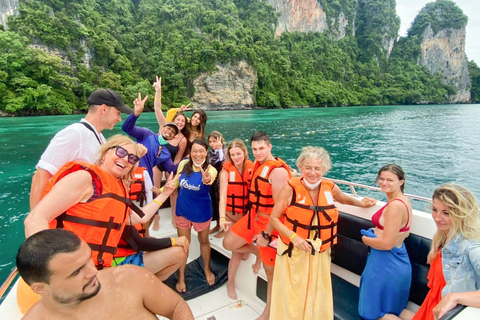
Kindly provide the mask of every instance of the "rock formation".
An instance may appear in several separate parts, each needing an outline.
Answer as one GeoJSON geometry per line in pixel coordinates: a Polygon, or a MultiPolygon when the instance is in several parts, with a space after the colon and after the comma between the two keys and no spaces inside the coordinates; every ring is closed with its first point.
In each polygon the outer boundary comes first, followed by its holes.
{"type": "Polygon", "coordinates": [[[6,30],[7,28],[7,17],[11,15],[18,15],[19,0],[0,0],[0,23],[6,30]]]}
{"type": "Polygon", "coordinates": [[[332,37],[338,40],[346,36],[346,27],[348,26],[349,22],[344,13],[341,10],[337,17],[331,17],[330,22],[325,11],[317,0],[267,0],[267,3],[271,5],[279,14],[277,25],[275,32],[275,37],[279,37],[284,31],[292,32],[296,31],[301,32],[323,32],[329,30],[332,37]]]}
{"type": "Polygon", "coordinates": [[[453,85],[457,91],[456,95],[450,96],[450,102],[455,103],[470,102],[470,79],[468,69],[468,63],[465,53],[465,40],[466,32],[465,28],[458,29],[452,28],[444,29],[435,34],[430,25],[425,28],[423,35],[423,40],[421,44],[421,50],[422,54],[420,63],[426,67],[432,74],[439,73],[443,76],[446,84],[453,85]]]}
{"type": "Polygon", "coordinates": [[[254,90],[257,80],[257,76],[251,67],[245,62],[241,61],[236,66],[228,65],[217,65],[217,69],[213,74],[204,73],[197,77],[193,82],[195,89],[194,95],[191,99],[195,106],[210,109],[226,109],[231,106],[242,107],[253,107],[255,103],[254,96],[254,90]]]}

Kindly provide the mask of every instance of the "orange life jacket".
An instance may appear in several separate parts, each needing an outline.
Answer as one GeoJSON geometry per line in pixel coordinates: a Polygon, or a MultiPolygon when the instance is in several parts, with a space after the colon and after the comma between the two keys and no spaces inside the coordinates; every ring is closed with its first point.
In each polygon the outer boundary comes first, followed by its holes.
{"type": "Polygon", "coordinates": [[[287,170],[289,178],[291,177],[290,167],[280,158],[276,158],[273,160],[268,160],[261,164],[259,162],[255,161],[253,173],[249,189],[249,204],[250,208],[254,213],[259,211],[265,214],[270,215],[272,211],[274,204],[272,189],[272,186],[269,182],[269,176],[272,170],[276,168],[283,167],[287,170]]]}
{"type": "MultiPolygon", "coordinates": [[[[115,258],[126,257],[130,255],[134,254],[139,251],[138,250],[137,244],[133,241],[131,237],[129,237],[125,239],[124,235],[120,240],[118,244],[116,254],[115,253],[115,258]]],[[[138,224],[134,226],[138,231],[141,237],[144,237],[145,235],[146,230],[144,229],[142,224],[138,224]]],[[[126,226],[127,229],[131,226],[126,226]]]]}
{"type": "MultiPolygon", "coordinates": [[[[310,194],[306,188],[301,182],[302,177],[295,177],[288,181],[289,185],[293,188],[293,192],[291,204],[287,207],[282,218],[282,223],[288,228],[304,239],[310,239],[315,240],[319,238],[323,241],[319,252],[325,251],[337,242],[337,225],[339,216],[338,211],[333,202],[333,196],[332,191],[335,185],[332,181],[326,180],[322,180],[320,184],[317,205],[314,204],[310,194]],[[315,216],[317,221],[313,223],[315,216]]],[[[282,254],[288,253],[290,257],[293,246],[288,238],[281,235],[281,240],[290,247],[282,254]]],[[[312,248],[312,254],[314,254],[313,246],[312,248]]]]}
{"type": "Polygon", "coordinates": [[[133,180],[130,186],[130,198],[134,201],[138,201],[141,208],[145,204],[146,198],[145,182],[144,175],[144,171],[147,169],[144,167],[137,167],[134,172],[133,175],[133,180]]]}
{"type": "Polygon", "coordinates": [[[74,232],[82,239],[88,243],[92,250],[92,258],[95,264],[99,269],[110,266],[123,230],[125,226],[125,222],[130,212],[129,205],[131,201],[127,196],[126,188],[121,180],[117,180],[114,176],[102,170],[98,166],[77,161],[72,161],[63,166],[50,180],[45,191],[44,196],[48,193],[58,181],[67,175],[76,171],[85,170],[91,174],[94,188],[94,193],[97,197],[84,203],[78,203],[50,222],[49,228],[63,228],[74,232]]]}
{"type": "Polygon", "coordinates": [[[239,214],[245,215],[247,211],[248,197],[248,189],[253,171],[254,163],[247,159],[244,170],[242,175],[231,162],[225,162],[223,165],[223,169],[227,171],[228,176],[227,197],[226,210],[232,212],[232,214],[241,213],[239,214]]]}

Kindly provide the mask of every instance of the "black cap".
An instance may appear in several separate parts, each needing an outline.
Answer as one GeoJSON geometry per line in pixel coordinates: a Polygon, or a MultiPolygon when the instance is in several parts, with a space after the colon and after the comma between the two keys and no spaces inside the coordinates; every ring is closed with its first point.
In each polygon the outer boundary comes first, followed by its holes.
{"type": "Polygon", "coordinates": [[[87,100],[87,105],[100,105],[104,104],[108,106],[114,107],[123,113],[129,114],[133,113],[133,109],[124,104],[122,99],[120,95],[116,91],[109,89],[98,89],[91,93],[87,100]]]}
{"type": "Polygon", "coordinates": [[[177,125],[176,124],[172,122],[169,122],[164,125],[165,126],[169,126],[173,128],[174,128],[175,132],[175,134],[178,134],[179,130],[177,125]]]}

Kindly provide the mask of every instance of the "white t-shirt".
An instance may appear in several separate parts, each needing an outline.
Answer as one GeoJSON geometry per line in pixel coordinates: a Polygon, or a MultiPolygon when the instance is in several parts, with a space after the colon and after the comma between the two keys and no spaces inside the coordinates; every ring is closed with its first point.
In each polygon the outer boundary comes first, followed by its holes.
{"type": "Polygon", "coordinates": [[[99,155],[98,152],[101,146],[98,140],[99,138],[103,145],[106,141],[103,135],[98,133],[93,125],[89,124],[85,119],[82,119],[81,122],[85,122],[91,126],[95,133],[90,130],[84,125],[80,123],[75,123],[58,132],[50,142],[48,146],[42,155],[36,167],[38,169],[40,168],[45,170],[54,175],[62,166],[71,161],[82,161],[93,164],[97,159],[99,155]]]}

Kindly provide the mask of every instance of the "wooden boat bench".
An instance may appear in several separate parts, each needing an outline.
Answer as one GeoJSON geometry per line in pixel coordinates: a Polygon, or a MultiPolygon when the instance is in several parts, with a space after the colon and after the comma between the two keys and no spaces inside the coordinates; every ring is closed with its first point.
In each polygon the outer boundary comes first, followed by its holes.
{"type": "MultiPolygon", "coordinates": [[[[371,221],[352,215],[340,211],[340,216],[337,230],[338,234],[338,241],[332,251],[332,263],[356,275],[360,276],[365,266],[369,250],[367,246],[362,243],[360,230],[373,227],[371,221]]],[[[426,260],[431,244],[431,240],[415,234],[410,234],[405,243],[412,266],[412,284],[410,292],[409,300],[417,305],[421,305],[428,291],[427,282],[428,284],[427,276],[429,269],[426,260]]],[[[332,266],[332,278],[334,309],[334,315],[335,319],[346,320],[360,320],[358,313],[358,305],[359,293],[358,286],[336,275],[332,266]]]]}

